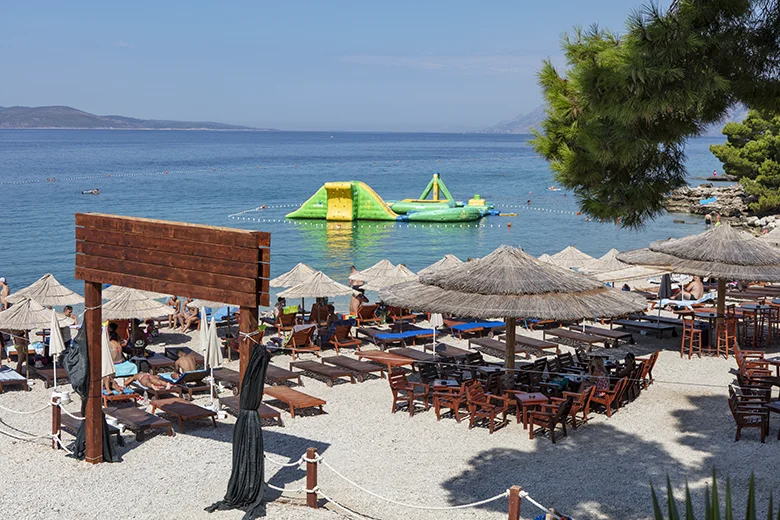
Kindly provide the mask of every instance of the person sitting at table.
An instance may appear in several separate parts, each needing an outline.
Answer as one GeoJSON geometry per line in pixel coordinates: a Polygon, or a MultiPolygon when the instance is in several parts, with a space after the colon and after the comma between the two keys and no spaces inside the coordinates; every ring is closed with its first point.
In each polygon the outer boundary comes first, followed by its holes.
{"type": "Polygon", "coordinates": [[[614,374],[614,379],[620,379],[624,377],[629,377],[633,371],[636,367],[635,355],[630,352],[625,355],[624,361],[624,366],[618,371],[614,374]]]}
{"type": "Polygon", "coordinates": [[[697,300],[703,297],[704,293],[704,286],[700,277],[698,276],[694,276],[692,281],[687,285],[683,288],[681,299],[697,300]]]}
{"type": "Polygon", "coordinates": [[[181,313],[181,302],[176,295],[173,295],[167,300],[166,305],[170,307],[172,310],[171,314],[169,314],[168,319],[169,328],[174,328],[176,325],[177,316],[181,313]]]}
{"type": "Polygon", "coordinates": [[[178,351],[178,357],[174,364],[174,373],[180,376],[187,372],[189,372],[197,370],[197,363],[194,351],[186,352],[183,348],[178,351]]]}
{"type": "Polygon", "coordinates": [[[595,386],[595,395],[602,396],[609,390],[610,386],[608,373],[605,367],[603,358],[599,357],[595,357],[590,360],[588,367],[589,380],[590,386],[595,386]]]}

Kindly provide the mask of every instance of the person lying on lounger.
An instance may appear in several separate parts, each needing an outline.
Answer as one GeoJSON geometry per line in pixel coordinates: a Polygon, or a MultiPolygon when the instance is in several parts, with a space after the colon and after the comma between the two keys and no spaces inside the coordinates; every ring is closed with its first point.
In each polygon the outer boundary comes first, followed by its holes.
{"type": "Polygon", "coordinates": [[[124,380],[125,387],[136,381],[138,381],[142,386],[158,390],[171,389],[172,384],[156,375],[154,375],[144,372],[140,372],[124,380]]]}
{"type": "Polygon", "coordinates": [[[103,383],[104,389],[108,394],[112,393],[112,391],[116,391],[120,393],[123,393],[125,389],[122,385],[119,384],[113,376],[108,376],[103,378],[103,383]]]}
{"type": "Polygon", "coordinates": [[[704,293],[704,287],[701,278],[698,276],[694,276],[692,281],[683,288],[681,299],[697,300],[703,297],[704,293]]]}
{"type": "Polygon", "coordinates": [[[174,367],[174,373],[180,376],[187,372],[193,371],[197,370],[197,363],[193,352],[188,353],[183,350],[178,350],[178,358],[175,362],[174,367]]]}

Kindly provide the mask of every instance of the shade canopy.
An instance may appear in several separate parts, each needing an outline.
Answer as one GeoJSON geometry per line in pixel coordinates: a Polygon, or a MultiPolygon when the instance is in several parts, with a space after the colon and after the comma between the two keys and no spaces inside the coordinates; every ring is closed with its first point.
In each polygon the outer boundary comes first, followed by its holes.
{"type": "Polygon", "coordinates": [[[597,273],[614,271],[630,267],[629,265],[618,260],[617,257],[619,251],[613,248],[600,258],[592,260],[583,266],[580,271],[587,273],[597,273]]]}
{"type": "Polygon", "coordinates": [[[594,258],[586,254],[571,245],[551,257],[554,263],[559,266],[571,269],[576,268],[580,268],[594,260],[594,258]]]}
{"type": "Polygon", "coordinates": [[[321,272],[317,272],[308,280],[279,293],[278,295],[285,298],[314,298],[344,296],[351,295],[353,291],[350,287],[337,282],[321,272]]]}
{"type": "Polygon", "coordinates": [[[298,263],[289,271],[273,279],[269,283],[270,287],[291,287],[303,283],[312,277],[317,271],[306,264],[302,263],[298,263]]]}
{"type": "Polygon", "coordinates": [[[126,288],[116,298],[111,300],[102,306],[102,318],[105,320],[116,320],[137,318],[143,320],[163,316],[167,316],[173,312],[172,308],[146,296],[143,292],[133,289],[126,288]]]}
{"type": "Polygon", "coordinates": [[[150,291],[144,291],[116,285],[111,285],[103,289],[102,294],[102,298],[105,300],[112,300],[116,299],[124,293],[124,292],[129,290],[138,292],[151,299],[160,299],[167,298],[171,295],[150,291]]]}
{"type": "Polygon", "coordinates": [[[394,266],[389,260],[383,259],[372,266],[349,276],[349,281],[357,281],[368,282],[379,276],[385,276],[394,266]]]}
{"type": "Polygon", "coordinates": [[[595,273],[589,275],[598,280],[603,282],[622,283],[654,277],[672,271],[667,267],[647,267],[639,265],[627,265],[620,269],[595,273]]]}
{"type": "Polygon", "coordinates": [[[8,301],[13,304],[25,297],[29,298],[44,306],[60,307],[61,306],[83,304],[84,298],[61,284],[51,273],[47,273],[31,285],[20,290],[8,296],[8,301]]]}
{"type": "MultiPolygon", "coordinates": [[[[399,264],[383,274],[375,276],[372,280],[365,284],[363,288],[369,290],[379,291],[385,288],[402,283],[418,280],[418,276],[410,270],[403,264],[399,264]]],[[[439,274],[444,274],[450,271],[450,269],[439,271],[439,274]]]]}
{"type": "MultiPolygon", "coordinates": [[[[39,303],[27,297],[23,296],[8,309],[0,312],[0,330],[16,330],[20,331],[46,328],[51,325],[51,310],[47,310],[39,303]]],[[[64,327],[72,323],[67,317],[57,314],[57,322],[59,327],[64,327]]]]}
{"type": "Polygon", "coordinates": [[[545,253],[539,256],[538,259],[539,260],[546,263],[555,264],[555,262],[551,256],[545,253]]]}
{"type": "Polygon", "coordinates": [[[780,281],[780,250],[774,247],[766,241],[755,237],[749,233],[735,229],[725,223],[703,233],[687,237],[652,243],[649,248],[631,251],[618,255],[619,260],[629,263],[653,266],[667,266],[676,272],[728,280],[762,281],[767,282],[780,281]]]}
{"type": "Polygon", "coordinates": [[[443,258],[436,262],[421,270],[416,273],[420,276],[437,273],[438,272],[463,264],[463,261],[451,254],[446,254],[443,258]]]}
{"type": "Polygon", "coordinates": [[[423,276],[418,280],[387,287],[379,293],[387,304],[424,311],[446,313],[461,316],[486,319],[499,317],[568,320],[621,315],[645,310],[646,300],[635,294],[606,288],[602,283],[566,269],[542,262],[519,249],[504,245],[487,256],[437,274],[423,276]]]}

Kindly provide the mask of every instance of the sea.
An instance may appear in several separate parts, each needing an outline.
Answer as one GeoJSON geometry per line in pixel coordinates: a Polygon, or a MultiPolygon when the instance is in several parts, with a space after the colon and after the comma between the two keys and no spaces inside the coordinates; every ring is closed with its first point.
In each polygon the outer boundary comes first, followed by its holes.
{"type": "MultiPolygon", "coordinates": [[[[556,184],[547,163],[532,150],[526,135],[402,133],[257,132],[242,131],[0,130],[0,200],[5,210],[0,232],[0,276],[5,276],[13,292],[49,272],[67,286],[83,294],[83,285],[74,278],[75,237],[74,212],[98,212],[266,231],[272,233],[271,274],[277,276],[302,261],[345,284],[351,264],[363,269],[384,258],[416,271],[451,253],[464,260],[484,256],[502,244],[520,247],[532,255],[552,254],[570,245],[596,257],[615,247],[621,250],[648,246],[651,241],[703,232],[703,221],[695,216],[664,214],[637,230],[622,229],[613,223],[599,223],[577,214],[577,201],[571,193],[545,189],[556,184]],[[284,218],[328,181],[362,180],[386,200],[419,197],[434,173],[438,173],[456,199],[465,201],[477,194],[511,216],[493,216],[471,224],[422,224],[383,222],[327,223],[323,221],[291,221],[284,218]],[[84,195],[82,191],[99,189],[100,195],[84,195]]],[[[722,168],[709,149],[710,144],[722,142],[722,138],[697,138],[687,145],[687,165],[692,185],[722,168]]]]}

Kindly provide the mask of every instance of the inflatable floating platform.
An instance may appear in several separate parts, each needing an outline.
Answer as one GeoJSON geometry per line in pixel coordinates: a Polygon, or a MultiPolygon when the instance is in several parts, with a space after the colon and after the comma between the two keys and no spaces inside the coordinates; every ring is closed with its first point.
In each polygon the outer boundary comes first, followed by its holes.
{"type": "Polygon", "coordinates": [[[368,185],[360,181],[332,182],[326,183],[296,211],[289,213],[286,217],[290,219],[321,219],[332,221],[376,220],[422,222],[464,222],[478,220],[487,215],[499,215],[498,211],[477,194],[466,203],[456,202],[438,174],[434,174],[427,187],[417,199],[404,199],[400,201],[385,201],[368,185]]]}

